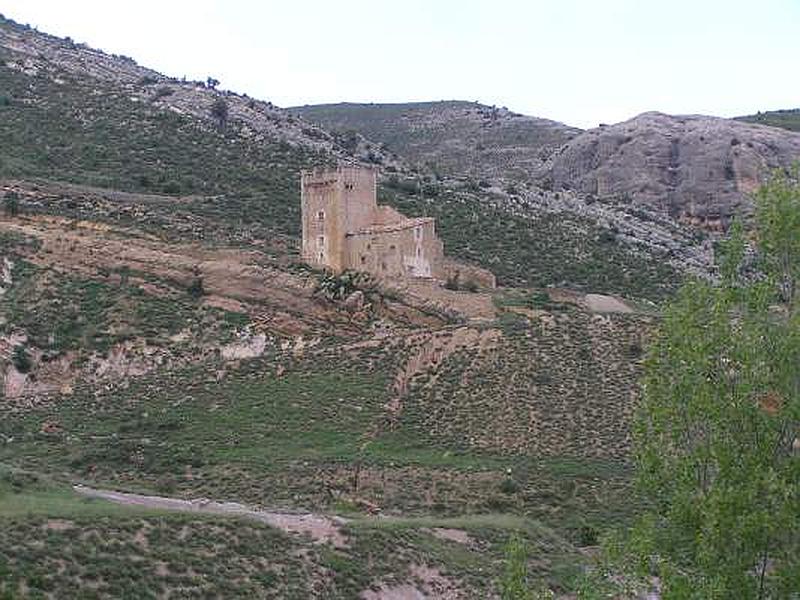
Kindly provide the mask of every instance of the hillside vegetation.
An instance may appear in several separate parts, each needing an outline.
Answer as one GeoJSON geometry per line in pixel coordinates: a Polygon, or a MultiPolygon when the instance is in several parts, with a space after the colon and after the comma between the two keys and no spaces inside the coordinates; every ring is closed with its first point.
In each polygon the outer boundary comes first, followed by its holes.
{"type": "MultiPolygon", "coordinates": [[[[65,72],[28,74],[6,67],[0,69],[0,85],[9,101],[0,107],[0,176],[7,178],[43,178],[123,191],[162,195],[162,200],[147,198],[145,211],[157,214],[136,224],[148,228],[172,220],[167,233],[174,236],[175,222],[204,220],[205,236],[212,237],[221,231],[232,238],[238,230],[260,239],[285,238],[291,248],[299,234],[299,170],[307,166],[332,163],[337,155],[278,138],[256,138],[246,133],[246,124],[232,119],[223,130],[209,122],[173,112],[156,101],[135,100],[118,85],[65,72]]],[[[658,300],[675,288],[680,275],[657,254],[625,245],[610,231],[578,215],[521,213],[486,197],[492,194],[475,185],[452,182],[426,184],[422,197],[401,178],[387,178],[380,198],[411,216],[435,215],[448,254],[492,269],[502,285],[570,285],[580,289],[615,293],[658,300]]],[[[83,218],[109,218],[90,209],[80,213],[83,218]]],[[[130,213],[116,213],[113,218],[130,218],[130,213]]]]}
{"type": "MultiPolygon", "coordinates": [[[[0,597],[205,597],[348,598],[422,594],[481,599],[497,597],[505,541],[516,530],[537,555],[532,572],[558,594],[573,591],[600,533],[628,519],[636,503],[629,480],[630,416],[638,400],[642,353],[658,315],[656,303],[669,296],[682,277],[683,246],[694,248],[704,241],[663,218],[529,185],[455,172],[468,164],[486,164],[489,171],[542,163],[573,129],[472,104],[444,104],[445,116],[476,144],[450,155],[454,176],[414,168],[377,140],[323,129],[269,104],[200,84],[169,79],[133,63],[0,19],[0,191],[20,209],[0,218],[0,368],[0,597]],[[411,216],[434,216],[448,255],[492,269],[503,288],[472,291],[437,288],[430,298],[366,279],[328,277],[299,264],[299,170],[341,160],[369,162],[383,169],[378,198],[411,216]],[[340,544],[237,515],[203,514],[204,498],[273,510],[291,521],[311,510],[345,539],[340,544]],[[73,489],[74,484],[196,501],[189,514],[113,504],[73,489]],[[592,308],[583,292],[611,292],[633,300],[608,299],[617,309],[592,308]],[[499,152],[484,156],[477,143],[491,144],[499,152]],[[354,291],[361,292],[361,306],[346,302],[354,291]],[[324,282],[347,292],[328,295],[324,282]],[[479,304],[478,318],[461,307],[479,304]],[[227,116],[212,108],[227,102],[227,116]]],[[[397,135],[411,155],[420,138],[397,135]]]]}
{"type": "Polygon", "coordinates": [[[785,109],[782,110],[758,112],[757,114],[737,117],[737,120],[753,123],[762,124],[785,129],[792,131],[800,132],[800,109],[785,109]]]}

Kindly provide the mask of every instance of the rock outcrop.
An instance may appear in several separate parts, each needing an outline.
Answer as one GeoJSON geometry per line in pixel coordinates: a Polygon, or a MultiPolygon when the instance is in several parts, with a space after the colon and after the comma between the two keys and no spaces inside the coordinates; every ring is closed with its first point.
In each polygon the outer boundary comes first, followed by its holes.
{"type": "Polygon", "coordinates": [[[623,123],[588,130],[569,142],[555,155],[547,175],[555,189],[569,189],[602,198],[615,198],[621,201],[656,209],[686,222],[709,229],[724,229],[733,214],[751,209],[749,195],[772,169],[787,166],[800,159],[800,134],[768,127],[708,116],[672,116],[649,111],[623,123]]]}

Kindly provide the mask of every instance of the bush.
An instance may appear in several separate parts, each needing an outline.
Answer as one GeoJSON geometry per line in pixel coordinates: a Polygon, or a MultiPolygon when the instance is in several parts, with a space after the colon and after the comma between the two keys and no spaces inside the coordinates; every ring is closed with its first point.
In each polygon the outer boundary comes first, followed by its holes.
{"type": "Polygon", "coordinates": [[[12,363],[18,372],[25,374],[29,372],[32,367],[32,363],[28,355],[27,350],[23,345],[17,345],[14,349],[12,356],[12,363]]]}
{"type": "Polygon", "coordinates": [[[202,297],[205,293],[203,281],[202,277],[196,276],[192,281],[187,290],[190,296],[194,298],[198,298],[202,297]]]}
{"type": "Polygon", "coordinates": [[[598,545],[599,536],[597,530],[593,527],[589,525],[582,525],[578,531],[578,546],[583,547],[594,546],[598,545]]]}
{"type": "Polygon", "coordinates": [[[6,216],[12,217],[16,217],[19,212],[19,198],[17,192],[11,191],[5,194],[3,202],[4,210],[6,216]]]}
{"type": "Polygon", "coordinates": [[[229,107],[227,101],[223,98],[220,97],[215,99],[211,106],[210,111],[212,116],[217,122],[220,128],[224,128],[227,124],[229,115],[229,107]]]}
{"type": "Polygon", "coordinates": [[[155,93],[153,99],[156,100],[174,94],[174,90],[167,86],[161,86],[155,93]]]}
{"type": "Polygon", "coordinates": [[[501,483],[499,487],[500,491],[505,494],[509,495],[517,493],[519,490],[519,485],[512,477],[506,477],[501,483]]]}

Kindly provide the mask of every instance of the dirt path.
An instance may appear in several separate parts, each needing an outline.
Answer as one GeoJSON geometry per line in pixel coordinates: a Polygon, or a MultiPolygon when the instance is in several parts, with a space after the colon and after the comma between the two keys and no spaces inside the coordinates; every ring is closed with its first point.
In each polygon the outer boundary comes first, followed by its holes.
{"type": "Polygon", "coordinates": [[[330,517],[309,513],[284,513],[267,511],[232,502],[218,502],[202,498],[189,500],[96,489],[80,485],[73,485],[74,491],[81,495],[92,498],[97,498],[128,506],[138,506],[155,509],[182,512],[245,517],[259,521],[291,534],[307,534],[318,543],[330,543],[334,546],[340,548],[347,546],[347,539],[341,531],[341,526],[347,522],[339,517],[330,517]]]}

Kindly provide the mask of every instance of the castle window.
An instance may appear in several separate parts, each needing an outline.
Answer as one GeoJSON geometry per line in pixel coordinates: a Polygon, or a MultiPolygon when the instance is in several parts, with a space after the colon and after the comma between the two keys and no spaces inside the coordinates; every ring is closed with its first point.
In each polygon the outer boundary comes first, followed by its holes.
{"type": "Polygon", "coordinates": [[[346,190],[353,190],[354,186],[353,183],[345,183],[344,187],[345,187],[346,190]]]}
{"type": "Polygon", "coordinates": [[[416,227],[414,231],[414,234],[415,240],[421,240],[422,238],[422,227],[416,227]]]}
{"type": "Polygon", "coordinates": [[[325,214],[323,210],[320,210],[317,214],[317,218],[319,221],[323,221],[325,217],[325,214]]]}
{"type": "Polygon", "coordinates": [[[420,257],[421,255],[421,247],[417,246],[416,249],[416,253],[417,257],[420,257]]]}
{"type": "Polygon", "coordinates": [[[319,261],[322,262],[324,261],[324,252],[319,252],[318,257],[319,261]]]}
{"type": "Polygon", "coordinates": [[[317,244],[319,248],[323,248],[325,243],[325,237],[322,235],[321,235],[317,237],[317,244]]]}
{"type": "Polygon", "coordinates": [[[366,256],[365,255],[361,255],[360,258],[361,264],[365,264],[366,260],[366,256]]]}

